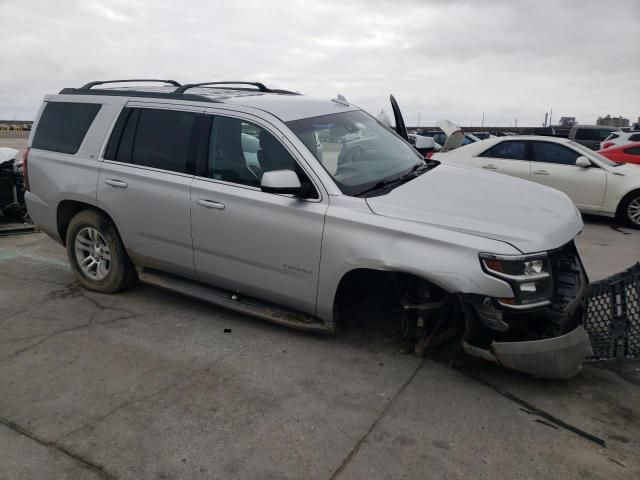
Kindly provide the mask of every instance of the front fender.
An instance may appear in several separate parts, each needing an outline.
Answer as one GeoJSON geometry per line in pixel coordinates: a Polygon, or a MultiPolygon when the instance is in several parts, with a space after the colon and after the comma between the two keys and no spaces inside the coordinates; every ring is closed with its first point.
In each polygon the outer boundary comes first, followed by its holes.
{"type": "Polygon", "coordinates": [[[365,268],[384,271],[408,273],[425,279],[451,293],[473,293],[497,297],[508,297],[513,295],[512,289],[506,282],[487,275],[481,269],[478,253],[482,251],[504,254],[519,254],[517,250],[507,243],[467,234],[377,215],[366,208],[355,208],[348,204],[361,200],[342,197],[342,201],[333,202],[327,211],[325,223],[317,301],[317,315],[324,320],[332,321],[334,300],[341,280],[350,270],[365,268]]]}

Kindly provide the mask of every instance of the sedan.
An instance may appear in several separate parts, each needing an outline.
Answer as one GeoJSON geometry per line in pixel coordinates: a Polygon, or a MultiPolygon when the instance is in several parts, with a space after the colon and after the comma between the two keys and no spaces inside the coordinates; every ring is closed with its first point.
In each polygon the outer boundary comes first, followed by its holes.
{"type": "Polygon", "coordinates": [[[607,148],[598,152],[601,155],[615,162],[624,163],[640,164],[640,141],[619,146],[607,148]]]}
{"type": "Polygon", "coordinates": [[[513,136],[496,138],[473,143],[448,152],[434,154],[433,158],[443,162],[479,168],[489,171],[515,176],[551,187],[566,193],[573,201],[581,212],[617,218],[628,226],[640,229],[640,168],[636,165],[631,165],[615,162],[588,148],[568,139],[536,136],[513,136]]]}

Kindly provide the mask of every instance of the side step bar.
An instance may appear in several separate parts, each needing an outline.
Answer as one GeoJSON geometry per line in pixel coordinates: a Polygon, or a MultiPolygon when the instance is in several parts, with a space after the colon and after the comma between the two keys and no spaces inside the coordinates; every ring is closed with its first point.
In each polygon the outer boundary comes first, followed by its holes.
{"type": "Polygon", "coordinates": [[[169,290],[202,300],[227,309],[259,318],[281,325],[301,330],[324,333],[333,333],[333,328],[315,317],[249,297],[244,297],[225,290],[184,279],[168,274],[144,268],[136,267],[140,281],[158,287],[169,290]]]}

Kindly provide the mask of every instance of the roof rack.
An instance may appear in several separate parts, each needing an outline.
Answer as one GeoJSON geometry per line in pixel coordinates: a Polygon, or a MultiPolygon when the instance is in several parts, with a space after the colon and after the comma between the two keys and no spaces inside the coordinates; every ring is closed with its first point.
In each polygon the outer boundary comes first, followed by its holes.
{"type": "Polygon", "coordinates": [[[206,95],[185,93],[189,89],[198,87],[215,86],[220,89],[252,91],[293,95],[300,95],[299,93],[285,90],[275,89],[270,89],[260,82],[227,81],[213,82],[207,82],[182,85],[174,80],[150,79],[125,79],[119,80],[96,81],[88,83],[79,88],[65,88],[60,91],[59,94],[76,95],[121,96],[153,98],[164,98],[180,100],[190,100],[202,102],[221,103],[220,99],[212,98],[206,95]],[[127,83],[129,82],[155,82],[162,83],[176,87],[175,90],[167,91],[151,91],[113,88],[109,89],[93,89],[93,87],[100,85],[118,83],[127,83]],[[256,87],[257,90],[242,87],[218,86],[219,85],[245,85],[256,87]]]}
{"type": "MultiPolygon", "coordinates": [[[[219,81],[217,82],[206,82],[182,85],[175,90],[175,93],[183,93],[191,88],[211,86],[224,85],[247,85],[256,87],[259,92],[287,94],[292,95],[299,95],[299,93],[286,90],[276,89],[271,89],[267,87],[262,83],[258,82],[234,81],[219,81]]],[[[246,88],[236,88],[233,90],[250,90],[246,88]]],[[[216,87],[223,89],[234,89],[231,87],[216,87]]]]}

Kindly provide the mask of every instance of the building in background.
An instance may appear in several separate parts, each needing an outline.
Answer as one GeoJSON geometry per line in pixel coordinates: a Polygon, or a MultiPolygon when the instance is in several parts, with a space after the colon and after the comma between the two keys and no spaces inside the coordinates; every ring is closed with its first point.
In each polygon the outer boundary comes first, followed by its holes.
{"type": "Polygon", "coordinates": [[[596,120],[596,125],[602,126],[621,127],[629,127],[629,119],[624,118],[620,116],[621,117],[611,117],[609,114],[605,117],[598,117],[597,122],[596,120]]]}
{"type": "Polygon", "coordinates": [[[559,122],[558,126],[562,128],[570,128],[577,124],[576,119],[575,117],[562,116],[559,121],[559,122]]]}

